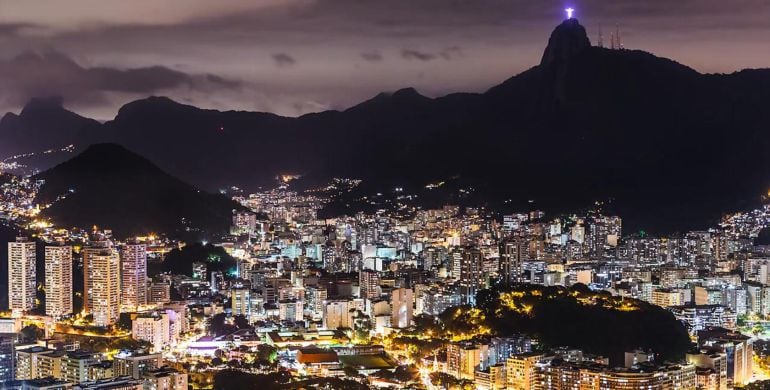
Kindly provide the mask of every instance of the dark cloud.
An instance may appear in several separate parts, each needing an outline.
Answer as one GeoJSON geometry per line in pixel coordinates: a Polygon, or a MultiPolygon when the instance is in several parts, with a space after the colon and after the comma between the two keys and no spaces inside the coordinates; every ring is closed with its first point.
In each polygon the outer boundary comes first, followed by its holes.
{"type": "Polygon", "coordinates": [[[463,53],[461,48],[458,46],[451,46],[434,53],[425,52],[411,49],[403,49],[401,52],[401,57],[408,60],[430,61],[438,58],[442,58],[445,60],[450,60],[462,57],[463,53]]]}
{"type": "Polygon", "coordinates": [[[17,35],[23,29],[31,27],[30,25],[21,23],[0,23],[0,37],[7,36],[13,36],[17,35]]]}
{"type": "Polygon", "coordinates": [[[440,52],[439,53],[440,56],[446,60],[450,60],[454,58],[462,57],[463,55],[462,49],[458,46],[452,46],[444,49],[440,52]]]}
{"type": "Polygon", "coordinates": [[[285,53],[277,53],[272,56],[277,66],[281,67],[290,66],[294,65],[296,62],[295,58],[285,53]]]}
{"type": "Polygon", "coordinates": [[[381,53],[377,51],[371,51],[367,52],[364,52],[359,55],[365,60],[369,62],[379,62],[383,60],[383,57],[381,53]]]}
{"type": "Polygon", "coordinates": [[[57,95],[63,97],[64,101],[77,106],[109,103],[109,96],[116,94],[131,96],[141,96],[181,89],[188,91],[211,92],[227,89],[239,88],[241,83],[212,75],[197,75],[184,73],[161,66],[121,69],[100,66],[87,68],[80,65],[67,55],[56,51],[48,51],[43,53],[27,52],[5,61],[0,61],[0,104],[4,107],[23,104],[33,97],[57,95]]]}
{"type": "MultiPolygon", "coordinates": [[[[120,82],[98,96],[110,95],[101,105],[102,117],[113,115],[121,104],[142,94],[149,81],[163,93],[203,107],[266,110],[294,116],[323,107],[348,107],[386,90],[414,87],[430,97],[458,91],[481,92],[539,62],[550,32],[563,18],[564,0],[400,0],[378,1],[342,0],[163,0],[135,0],[118,4],[85,0],[40,0],[3,3],[0,19],[0,60],[14,53],[55,47],[71,56],[89,71],[92,63],[111,70],[145,69],[145,73],[120,74],[120,80],[137,77],[144,81],[136,87],[120,82]],[[388,66],[362,66],[362,62],[383,64],[388,66]]],[[[619,24],[626,47],[648,51],[675,60],[703,72],[729,72],[748,67],[767,67],[770,62],[770,30],[767,26],[770,4],[767,0],[574,0],[569,3],[595,43],[599,24],[604,26],[605,36],[619,24]]],[[[50,84],[66,87],[66,82],[49,75],[50,84]]],[[[23,70],[19,69],[26,84],[35,84],[23,70]]],[[[78,92],[82,100],[95,94],[78,92]]],[[[3,104],[0,109],[19,108],[3,104]]],[[[15,77],[2,74],[3,80],[15,77]]],[[[1,89],[0,96],[10,95],[1,89]]]]}
{"type": "Polygon", "coordinates": [[[408,60],[430,61],[436,58],[436,55],[411,49],[403,49],[401,52],[401,57],[408,60]]]}

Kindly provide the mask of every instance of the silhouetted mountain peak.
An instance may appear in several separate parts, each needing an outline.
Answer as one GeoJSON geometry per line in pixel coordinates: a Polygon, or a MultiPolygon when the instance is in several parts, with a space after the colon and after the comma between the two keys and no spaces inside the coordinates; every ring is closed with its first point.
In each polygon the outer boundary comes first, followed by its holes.
{"type": "Polygon", "coordinates": [[[431,99],[419,93],[415,88],[410,87],[400,89],[394,92],[383,92],[370,99],[350,108],[346,111],[351,112],[374,109],[381,109],[385,107],[391,109],[395,107],[403,107],[430,101],[431,99]]]}
{"type": "Polygon", "coordinates": [[[31,99],[24,107],[21,112],[20,116],[25,117],[43,113],[66,111],[63,106],[63,98],[60,96],[53,96],[49,97],[36,97],[31,99]]]}
{"type": "Polygon", "coordinates": [[[81,160],[89,162],[99,162],[108,163],[123,160],[139,160],[146,161],[144,158],[130,151],[121,145],[113,143],[101,143],[90,145],[81,153],[69,161],[77,161],[81,160]]]}
{"type": "Polygon", "coordinates": [[[221,233],[227,229],[232,211],[241,207],[225,197],[204,192],[166,173],[150,161],[118,144],[103,143],[92,145],[75,157],[35,176],[45,182],[37,195],[37,202],[53,204],[45,211],[44,216],[53,219],[58,225],[86,227],[94,224],[115,229],[117,233],[126,236],[156,231],[181,234],[186,231],[213,232],[221,233]]]}
{"type": "Polygon", "coordinates": [[[405,88],[395,91],[392,96],[395,98],[416,98],[414,97],[423,98],[423,97],[415,88],[411,87],[407,87],[409,88],[405,88]]]}
{"type": "Polygon", "coordinates": [[[64,171],[71,173],[74,172],[98,175],[108,172],[112,175],[145,175],[160,176],[165,174],[150,161],[118,144],[110,143],[100,143],[91,145],[78,155],[54,168],[50,171],[56,171],[60,173],[64,171]]]}
{"type": "Polygon", "coordinates": [[[574,18],[565,20],[553,30],[549,40],[540,64],[543,65],[566,61],[578,54],[591,45],[584,27],[574,18]]]}
{"type": "Polygon", "coordinates": [[[116,117],[116,120],[122,117],[130,116],[137,113],[171,112],[192,108],[194,107],[180,103],[164,96],[151,96],[146,98],[130,102],[124,105],[120,108],[116,117]]]}

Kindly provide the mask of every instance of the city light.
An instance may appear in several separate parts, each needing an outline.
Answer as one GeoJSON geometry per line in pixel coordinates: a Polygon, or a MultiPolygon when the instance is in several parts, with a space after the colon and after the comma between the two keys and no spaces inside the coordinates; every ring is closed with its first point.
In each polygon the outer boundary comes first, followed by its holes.
{"type": "MultiPolygon", "coordinates": [[[[721,390],[770,388],[770,192],[760,160],[751,159],[748,151],[737,162],[717,160],[757,143],[762,154],[762,121],[750,122],[750,114],[766,120],[765,98],[770,96],[766,71],[702,74],[637,50],[622,50],[621,27],[605,33],[578,25],[575,8],[564,9],[567,18],[540,40],[547,45],[539,64],[485,93],[432,95],[452,86],[429,89],[431,97],[410,89],[384,93],[351,108],[335,101],[337,94],[348,104],[357,96],[353,87],[397,84],[395,80],[364,80],[407,64],[423,85],[467,69],[492,71],[479,48],[522,39],[489,39],[472,43],[489,29],[499,34],[508,6],[498,10],[489,27],[469,26],[458,47],[430,36],[457,36],[459,22],[489,20],[472,7],[452,7],[405,19],[399,2],[360,12],[366,2],[351,9],[355,24],[324,14],[324,29],[291,30],[309,18],[295,18],[276,29],[272,19],[305,14],[301,5],[281,13],[238,6],[237,18],[206,15],[204,6],[193,11],[195,28],[176,35],[177,25],[187,20],[163,24],[167,33],[133,44],[118,60],[114,48],[136,40],[134,29],[120,29],[125,35],[92,61],[63,60],[63,72],[49,72],[40,63],[51,59],[31,52],[9,61],[6,74],[26,68],[10,92],[25,96],[40,89],[23,84],[32,79],[70,98],[65,107],[60,99],[34,100],[0,121],[0,238],[6,271],[7,307],[0,308],[0,387],[32,389],[440,389],[462,390],[721,390]],[[193,66],[183,63],[206,49],[225,49],[227,55],[242,39],[249,42],[232,60],[263,56],[241,67],[273,75],[276,81],[259,94],[248,90],[259,84],[245,72],[206,73],[215,52],[193,66]],[[329,79],[306,84],[328,86],[319,96],[291,97],[318,53],[348,53],[335,59],[348,84],[335,88],[329,79]],[[315,44],[349,44],[323,33],[343,25],[343,33],[388,22],[356,39],[357,47],[304,53],[294,38],[316,33],[315,44]],[[102,124],[68,111],[68,106],[101,112],[99,105],[140,95],[143,90],[173,94],[172,98],[150,97],[117,110],[119,116],[102,124]],[[168,44],[227,20],[227,33],[200,40],[194,46],[168,44]],[[131,57],[134,51],[163,48],[174,70],[143,62],[158,55],[131,57]],[[231,108],[279,107],[283,114],[232,111],[231,108]],[[211,109],[197,109],[193,104],[204,95],[218,96],[211,109]],[[433,18],[428,35],[424,25],[402,28],[413,19],[433,18]],[[741,191],[728,207],[716,198],[730,190],[741,191]],[[687,186],[701,180],[715,190],[705,194],[687,186]],[[644,102],[645,116],[639,117],[638,102],[644,102]],[[645,115],[657,107],[665,116],[645,115]],[[688,204],[681,210],[665,200],[688,204]]],[[[76,33],[114,38],[112,20],[65,24],[76,33]]],[[[108,47],[90,35],[77,53],[108,47]]],[[[11,49],[22,46],[27,34],[15,34],[11,49]]],[[[125,12],[118,27],[130,24],[135,12],[125,12]]],[[[635,33],[629,37],[641,41],[660,34],[635,33]]],[[[325,77],[328,64],[309,73],[325,77]]]]}

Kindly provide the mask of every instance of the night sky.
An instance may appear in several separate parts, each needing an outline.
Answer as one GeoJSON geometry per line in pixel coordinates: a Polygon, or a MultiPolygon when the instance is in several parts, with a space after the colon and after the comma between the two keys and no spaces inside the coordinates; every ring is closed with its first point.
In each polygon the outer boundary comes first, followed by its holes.
{"type": "Polygon", "coordinates": [[[646,50],[681,62],[703,72],[723,72],[770,66],[770,0],[575,0],[570,2],[547,0],[147,0],[116,1],[90,0],[0,0],[0,111],[17,111],[31,96],[62,95],[68,108],[99,119],[111,119],[123,103],[150,95],[162,95],[207,108],[257,110],[292,115],[327,109],[343,109],[382,92],[413,85],[425,95],[436,96],[459,91],[480,92],[538,63],[552,28],[564,18],[563,8],[571,5],[595,44],[600,23],[609,42],[609,32],[619,24],[626,48],[646,50]]]}

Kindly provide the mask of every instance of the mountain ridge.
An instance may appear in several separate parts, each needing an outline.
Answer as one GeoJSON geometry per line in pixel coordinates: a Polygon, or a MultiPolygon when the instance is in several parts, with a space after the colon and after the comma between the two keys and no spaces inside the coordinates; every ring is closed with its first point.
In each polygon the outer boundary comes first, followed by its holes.
{"type": "MultiPolygon", "coordinates": [[[[376,96],[344,111],[328,111],[289,118],[267,113],[200,109],[165,98],[151,97],[126,104],[115,118],[98,127],[100,139],[122,144],[155,162],[173,175],[210,190],[232,185],[253,189],[271,184],[278,173],[302,173],[311,184],[336,176],[362,178],[361,194],[386,191],[398,186],[413,190],[437,179],[458,176],[477,191],[464,201],[499,209],[536,207],[557,212],[583,207],[600,200],[614,199],[614,205],[632,229],[677,230],[701,227],[718,219],[721,213],[755,205],[770,184],[770,160],[764,150],[770,149],[770,135],[763,130],[770,117],[764,106],[770,98],[770,69],[745,70],[729,74],[703,74],[675,61],[637,50],[615,50],[584,45],[587,37],[567,38],[567,49],[550,46],[543,53],[558,52],[557,60],[543,62],[481,93],[457,93],[428,99],[410,88],[376,96]]],[[[569,34],[585,34],[577,20],[564,21],[569,34]]]]}

